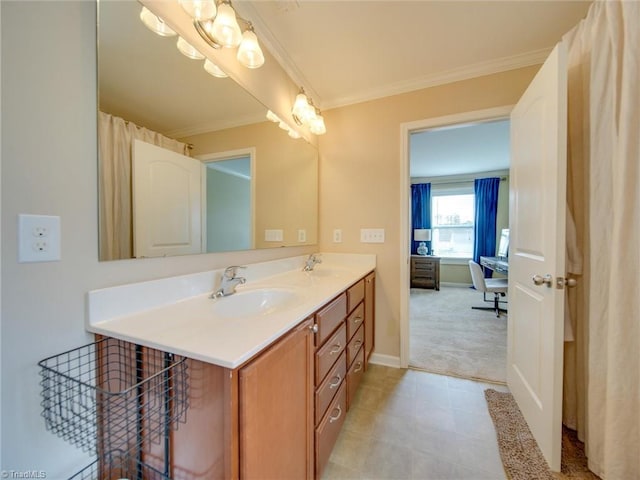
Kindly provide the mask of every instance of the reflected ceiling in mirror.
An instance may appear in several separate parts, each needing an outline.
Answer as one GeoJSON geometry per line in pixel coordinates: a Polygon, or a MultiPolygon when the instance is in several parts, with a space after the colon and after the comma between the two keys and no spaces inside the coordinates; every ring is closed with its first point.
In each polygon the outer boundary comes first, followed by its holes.
{"type": "MultiPolygon", "coordinates": [[[[317,243],[317,149],[302,139],[295,140],[265,118],[267,108],[229,78],[216,78],[204,71],[204,60],[191,60],[180,53],[176,47],[177,37],[160,37],[145,27],[139,19],[141,6],[137,1],[101,0],[98,4],[98,83],[99,110],[125,122],[129,131],[137,126],[190,145],[190,150],[173,149],[206,163],[237,158],[237,151],[252,151],[253,172],[248,188],[250,198],[243,198],[250,215],[248,242],[207,242],[207,235],[229,228],[230,216],[222,225],[213,224],[211,211],[231,211],[233,205],[238,203],[238,191],[209,195],[202,186],[200,211],[190,218],[176,219],[177,231],[168,229],[165,212],[155,212],[155,227],[136,225],[136,198],[133,160],[126,167],[109,166],[107,160],[112,143],[99,126],[100,155],[100,260],[107,260],[149,256],[236,250],[251,248],[264,248],[317,243]],[[148,255],[137,253],[136,243],[150,232],[135,233],[141,228],[163,230],[166,243],[190,242],[190,248],[148,255]],[[114,191],[131,194],[124,202],[114,196],[114,191]],[[211,244],[228,245],[222,250],[211,250],[211,244]],[[207,205],[214,197],[225,204],[207,205]],[[192,228],[194,223],[200,223],[200,229],[192,228]]],[[[163,199],[159,203],[175,211],[173,200],[163,199]]],[[[203,177],[208,169],[203,167],[203,177]]]]}

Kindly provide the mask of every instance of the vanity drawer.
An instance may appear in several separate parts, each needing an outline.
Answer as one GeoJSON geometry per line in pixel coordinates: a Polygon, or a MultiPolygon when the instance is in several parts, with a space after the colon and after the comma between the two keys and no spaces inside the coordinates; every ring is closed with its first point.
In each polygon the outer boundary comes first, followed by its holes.
{"type": "Polygon", "coordinates": [[[337,298],[318,312],[316,314],[316,322],[318,326],[318,332],[316,335],[316,346],[321,346],[324,342],[340,323],[344,321],[347,313],[347,296],[343,293],[337,298]]]}
{"type": "Polygon", "coordinates": [[[348,303],[348,307],[347,311],[350,312],[364,299],[365,286],[364,279],[362,279],[347,290],[348,303]]]}
{"type": "Polygon", "coordinates": [[[363,324],[364,320],[364,302],[361,302],[355,309],[347,318],[347,338],[350,339],[356,332],[359,327],[363,324]]]}
{"type": "Polygon", "coordinates": [[[347,384],[348,408],[352,405],[353,401],[364,372],[364,348],[361,348],[357,354],[355,359],[348,371],[347,376],[347,384]]]}
{"type": "Polygon", "coordinates": [[[321,478],[331,453],[344,422],[346,411],[346,384],[344,381],[333,402],[332,402],[320,424],[316,429],[315,434],[315,452],[316,478],[321,478]]]}
{"type": "Polygon", "coordinates": [[[341,354],[345,348],[347,343],[346,338],[346,326],[344,323],[336,332],[316,353],[315,370],[315,385],[318,386],[324,378],[341,354]]]}
{"type": "Polygon", "coordinates": [[[348,343],[346,359],[347,359],[347,366],[351,366],[358,352],[364,344],[364,328],[361,324],[360,327],[348,343]]]}
{"type": "Polygon", "coordinates": [[[326,377],[319,388],[317,390],[315,396],[315,424],[318,424],[324,415],[329,405],[342,384],[346,376],[347,367],[346,360],[346,353],[343,352],[331,371],[326,377]]]}

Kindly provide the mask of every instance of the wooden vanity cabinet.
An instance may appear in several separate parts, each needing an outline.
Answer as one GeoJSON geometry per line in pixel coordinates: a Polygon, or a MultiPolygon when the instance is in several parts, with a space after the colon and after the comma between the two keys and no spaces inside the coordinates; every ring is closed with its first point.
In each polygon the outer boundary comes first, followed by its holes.
{"type": "Polygon", "coordinates": [[[234,370],[189,359],[190,390],[187,423],[172,433],[172,465],[171,478],[175,480],[254,479],[320,479],[322,475],[362,376],[368,357],[373,349],[375,276],[372,272],[330,301],[311,316],[246,363],[234,370]]]}
{"type": "Polygon", "coordinates": [[[312,320],[308,319],[267,351],[239,370],[239,412],[240,476],[246,479],[288,479],[313,478],[313,447],[314,419],[312,414],[314,405],[313,378],[313,358],[314,350],[312,330],[312,320]]]}

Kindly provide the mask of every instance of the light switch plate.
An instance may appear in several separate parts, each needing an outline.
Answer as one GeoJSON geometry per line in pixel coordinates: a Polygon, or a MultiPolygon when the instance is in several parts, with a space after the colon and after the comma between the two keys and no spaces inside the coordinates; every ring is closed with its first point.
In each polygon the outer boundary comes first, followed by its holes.
{"type": "Polygon", "coordinates": [[[342,243],[342,230],[340,229],[334,229],[333,232],[333,243],[342,243]]]}
{"type": "Polygon", "coordinates": [[[59,261],[61,256],[60,253],[60,217],[56,216],[40,215],[18,214],[18,262],[23,263],[38,262],[59,261]]]}
{"type": "Polygon", "coordinates": [[[265,230],[265,241],[278,242],[284,241],[283,240],[283,230],[279,229],[269,229],[265,230]]]}
{"type": "Polygon", "coordinates": [[[304,229],[298,229],[297,234],[298,232],[298,242],[303,243],[305,243],[307,240],[306,230],[304,229]]]}
{"type": "Polygon", "coordinates": [[[384,229],[360,229],[360,239],[361,243],[384,243],[385,239],[385,233],[384,229]]]}

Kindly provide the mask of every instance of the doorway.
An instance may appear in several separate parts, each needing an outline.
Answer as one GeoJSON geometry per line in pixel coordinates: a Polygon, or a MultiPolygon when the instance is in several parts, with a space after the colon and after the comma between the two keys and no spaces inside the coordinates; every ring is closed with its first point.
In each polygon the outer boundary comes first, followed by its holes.
{"type": "MultiPolygon", "coordinates": [[[[410,167],[411,147],[411,134],[432,129],[444,129],[462,125],[508,119],[512,106],[505,106],[485,110],[470,112],[403,124],[401,128],[402,165],[401,180],[402,209],[401,222],[401,256],[402,260],[400,269],[401,279],[401,308],[400,331],[401,342],[400,361],[401,367],[406,368],[410,366],[411,356],[410,294],[410,252],[408,247],[412,239],[411,218],[411,203],[409,194],[411,181],[410,167]]],[[[468,272],[468,261],[460,259],[457,263],[454,258],[452,262],[462,272],[468,272]]],[[[434,240],[434,246],[438,255],[438,249],[444,246],[434,240]]],[[[482,302],[482,296],[476,292],[479,296],[478,300],[482,302]]],[[[435,233],[432,238],[436,239],[435,233]]]]}

